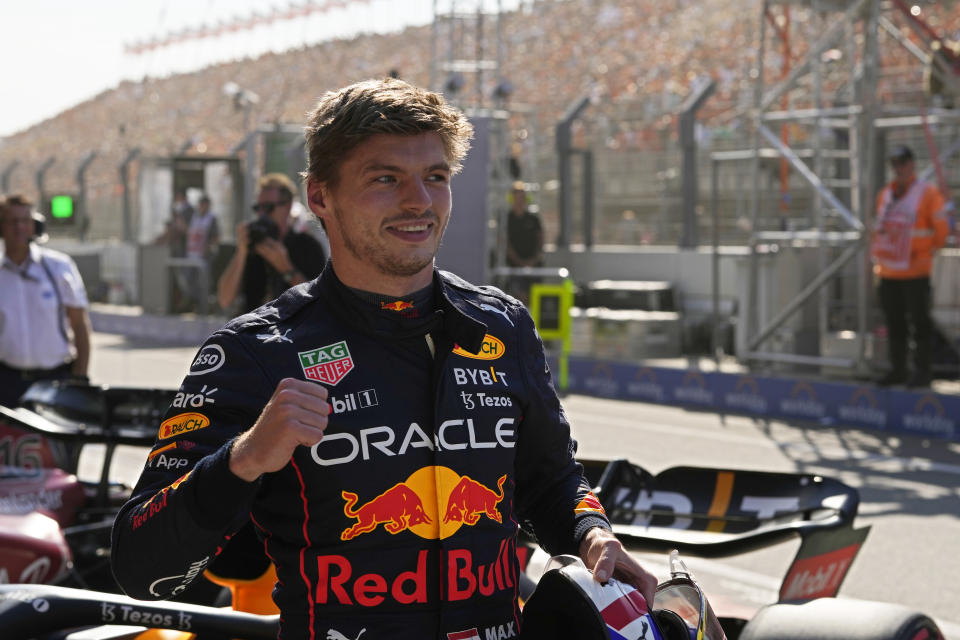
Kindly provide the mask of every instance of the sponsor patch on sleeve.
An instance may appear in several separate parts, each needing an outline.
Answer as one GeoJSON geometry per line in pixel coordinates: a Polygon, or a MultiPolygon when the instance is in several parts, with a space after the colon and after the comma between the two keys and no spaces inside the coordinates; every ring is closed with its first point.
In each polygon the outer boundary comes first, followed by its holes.
{"type": "Polygon", "coordinates": [[[602,515],[606,515],[603,507],[599,501],[591,491],[585,496],[575,508],[575,513],[578,515],[589,513],[597,513],[602,515]]]}
{"type": "Polygon", "coordinates": [[[188,413],[182,413],[168,419],[161,424],[158,434],[158,438],[162,440],[208,427],[211,421],[205,415],[198,413],[190,412],[188,413]]]}

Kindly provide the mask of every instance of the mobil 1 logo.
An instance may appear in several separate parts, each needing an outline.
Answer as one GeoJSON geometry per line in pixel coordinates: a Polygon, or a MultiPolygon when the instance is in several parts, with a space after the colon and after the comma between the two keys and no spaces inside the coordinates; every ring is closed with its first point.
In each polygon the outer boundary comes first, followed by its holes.
{"type": "Polygon", "coordinates": [[[375,389],[368,389],[361,391],[347,394],[337,397],[331,396],[328,400],[334,414],[339,414],[357,410],[378,405],[378,399],[375,389]]]}

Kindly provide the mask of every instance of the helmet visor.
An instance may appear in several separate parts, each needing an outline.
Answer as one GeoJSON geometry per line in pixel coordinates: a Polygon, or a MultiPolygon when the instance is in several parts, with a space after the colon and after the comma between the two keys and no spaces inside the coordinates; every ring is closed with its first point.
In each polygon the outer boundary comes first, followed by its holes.
{"type": "Polygon", "coordinates": [[[708,602],[698,585],[686,577],[676,577],[657,586],[654,601],[654,609],[667,609],[675,613],[682,618],[689,630],[691,640],[725,640],[725,635],[708,602]]]}

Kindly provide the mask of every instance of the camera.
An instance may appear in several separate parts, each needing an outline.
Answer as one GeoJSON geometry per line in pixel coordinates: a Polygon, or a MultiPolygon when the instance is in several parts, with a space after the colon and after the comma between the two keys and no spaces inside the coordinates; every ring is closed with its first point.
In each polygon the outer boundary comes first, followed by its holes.
{"type": "Polygon", "coordinates": [[[268,238],[279,239],[279,228],[270,218],[265,216],[256,219],[248,225],[249,244],[251,248],[268,238]]]}

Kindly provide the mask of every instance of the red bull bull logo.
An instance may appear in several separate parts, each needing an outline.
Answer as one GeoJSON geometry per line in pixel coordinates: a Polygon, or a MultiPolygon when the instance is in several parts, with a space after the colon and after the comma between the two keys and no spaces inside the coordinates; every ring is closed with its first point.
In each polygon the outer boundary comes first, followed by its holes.
{"type": "Polygon", "coordinates": [[[399,483],[357,509],[353,508],[358,500],[357,494],[343,491],[342,496],[346,502],[344,506],[344,513],[347,517],[357,519],[357,523],[340,533],[342,541],[350,540],[358,535],[372,531],[381,523],[385,524],[385,529],[392,534],[396,534],[413,526],[421,524],[429,524],[433,521],[427,516],[422,502],[417,494],[403,483],[399,483]]]}
{"type": "Polygon", "coordinates": [[[405,480],[358,507],[359,495],[345,490],[341,494],[345,501],[344,514],[355,522],[341,533],[341,540],[348,541],[360,535],[374,531],[380,524],[389,534],[396,535],[403,531],[409,531],[424,539],[442,539],[452,536],[462,525],[475,526],[483,516],[501,524],[504,518],[497,507],[504,498],[503,486],[507,478],[506,473],[499,478],[496,491],[467,476],[461,476],[449,468],[441,466],[431,466],[418,469],[405,480]]]}
{"type": "Polygon", "coordinates": [[[412,301],[396,300],[391,302],[381,302],[381,309],[394,311],[395,312],[399,312],[411,309],[415,306],[412,301]]]}
{"type": "Polygon", "coordinates": [[[498,479],[498,492],[493,491],[480,483],[466,476],[462,477],[449,496],[443,523],[460,522],[473,526],[478,522],[481,516],[485,516],[502,524],[502,517],[496,507],[503,498],[503,485],[506,479],[505,473],[498,479]]]}

